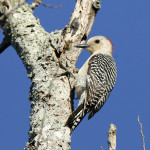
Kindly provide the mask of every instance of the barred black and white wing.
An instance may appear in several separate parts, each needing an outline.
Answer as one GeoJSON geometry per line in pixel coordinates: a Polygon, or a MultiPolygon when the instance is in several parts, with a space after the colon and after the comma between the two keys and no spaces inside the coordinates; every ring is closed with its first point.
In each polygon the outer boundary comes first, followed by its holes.
{"type": "Polygon", "coordinates": [[[66,125],[70,127],[71,130],[75,129],[79,124],[87,113],[90,113],[88,117],[89,120],[95,113],[99,111],[106,101],[109,95],[113,88],[116,81],[117,72],[116,67],[115,61],[114,60],[111,56],[102,54],[97,54],[93,56],[89,59],[88,66],[86,77],[86,87],[83,91],[80,97],[80,101],[82,98],[83,103],[81,103],[75,111],[71,114],[66,123],[66,125]]]}
{"type": "Polygon", "coordinates": [[[117,72],[116,65],[114,59],[110,56],[109,55],[97,54],[90,58],[88,65],[87,78],[86,87],[87,93],[87,97],[85,100],[83,113],[84,112],[85,115],[88,112],[90,112],[90,114],[88,118],[89,119],[97,112],[99,111],[106,101],[115,84],[116,80],[117,72]]]}

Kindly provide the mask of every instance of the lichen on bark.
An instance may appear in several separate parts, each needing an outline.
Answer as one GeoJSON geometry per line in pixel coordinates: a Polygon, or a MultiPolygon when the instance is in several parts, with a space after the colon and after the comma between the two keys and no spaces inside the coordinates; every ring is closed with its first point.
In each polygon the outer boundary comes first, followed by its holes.
{"type": "Polygon", "coordinates": [[[8,41],[14,48],[24,64],[28,73],[28,76],[31,80],[30,96],[31,108],[30,123],[29,140],[26,147],[30,150],[50,150],[61,149],[70,150],[71,132],[69,128],[65,126],[65,123],[72,111],[72,103],[74,95],[74,89],[73,85],[74,79],[72,76],[65,75],[61,76],[55,76],[64,72],[65,70],[60,67],[59,63],[62,63],[65,67],[69,67],[71,71],[75,68],[75,64],[80,53],[81,49],[77,50],[74,46],[74,44],[79,43],[84,43],[89,34],[95,18],[96,12],[93,6],[94,0],[90,1],[86,0],[78,0],[76,4],[75,9],[68,24],[64,29],[60,30],[56,30],[53,32],[49,33],[44,30],[40,24],[40,20],[33,16],[33,12],[30,6],[24,2],[26,0],[2,0],[1,2],[5,2],[5,5],[0,3],[0,17],[4,16],[5,17],[0,19],[0,23],[1,27],[6,34],[4,35],[9,35],[8,41]]]}

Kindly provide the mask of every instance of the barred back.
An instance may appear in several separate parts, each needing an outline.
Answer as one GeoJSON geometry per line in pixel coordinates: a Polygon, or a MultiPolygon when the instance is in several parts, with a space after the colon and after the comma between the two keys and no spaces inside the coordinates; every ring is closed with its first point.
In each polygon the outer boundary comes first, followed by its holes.
{"type": "Polygon", "coordinates": [[[84,108],[84,112],[89,111],[87,112],[92,111],[90,115],[89,114],[89,119],[98,111],[99,111],[102,106],[103,106],[107,99],[114,86],[116,81],[117,73],[116,64],[114,60],[110,55],[98,54],[96,55],[95,55],[89,60],[87,76],[87,87],[86,85],[87,91],[87,98],[85,102],[84,108]]]}
{"type": "Polygon", "coordinates": [[[116,65],[114,60],[112,56],[101,54],[96,54],[90,58],[88,65],[88,69],[86,79],[86,88],[82,93],[82,95],[85,95],[82,98],[86,100],[84,100],[84,105],[82,102],[75,111],[71,114],[66,123],[66,125],[70,127],[71,130],[75,129],[79,124],[87,113],[90,112],[90,114],[88,118],[89,119],[97,112],[99,111],[106,101],[109,95],[113,88],[116,81],[117,73],[116,65]],[[87,94],[83,94],[85,91],[86,93],[87,94]]]}

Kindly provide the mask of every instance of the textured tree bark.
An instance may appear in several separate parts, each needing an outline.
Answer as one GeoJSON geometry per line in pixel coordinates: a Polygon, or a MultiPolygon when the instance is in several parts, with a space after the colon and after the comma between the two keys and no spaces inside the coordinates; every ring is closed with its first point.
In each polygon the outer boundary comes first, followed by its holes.
{"type": "Polygon", "coordinates": [[[115,125],[114,124],[110,124],[110,128],[108,132],[108,140],[109,150],[116,150],[116,134],[117,130],[115,125]]]}
{"type": "Polygon", "coordinates": [[[1,46],[6,43],[4,41],[0,46],[0,52],[1,52],[11,44],[14,48],[26,67],[28,73],[28,77],[31,78],[30,99],[31,105],[30,126],[29,137],[29,141],[26,146],[28,150],[53,150],[57,149],[70,150],[71,132],[69,128],[64,126],[65,123],[69,116],[72,112],[72,103],[74,95],[74,86],[73,84],[74,78],[70,76],[65,75],[58,77],[56,75],[64,72],[64,70],[60,67],[58,62],[60,61],[64,66],[69,67],[71,71],[75,68],[75,64],[79,55],[81,51],[73,47],[77,43],[84,43],[89,34],[91,29],[97,12],[100,7],[100,0],[77,0],[74,12],[72,14],[69,24],[65,28],[61,30],[57,30],[49,34],[42,28],[38,19],[33,16],[33,12],[30,6],[24,2],[26,0],[0,0],[0,27],[4,30],[5,38],[9,44],[9,45],[1,46]]]}

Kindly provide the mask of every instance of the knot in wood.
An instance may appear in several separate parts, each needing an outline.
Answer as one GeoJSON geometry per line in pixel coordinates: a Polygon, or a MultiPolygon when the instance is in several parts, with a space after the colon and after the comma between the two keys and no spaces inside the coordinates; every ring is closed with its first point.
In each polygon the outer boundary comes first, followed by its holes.
{"type": "Polygon", "coordinates": [[[97,11],[101,8],[100,2],[101,4],[101,0],[95,0],[93,4],[93,9],[97,11]]]}
{"type": "Polygon", "coordinates": [[[74,35],[78,29],[79,27],[79,23],[78,18],[75,17],[71,23],[71,27],[70,25],[71,30],[73,30],[72,35],[74,35]]]}

